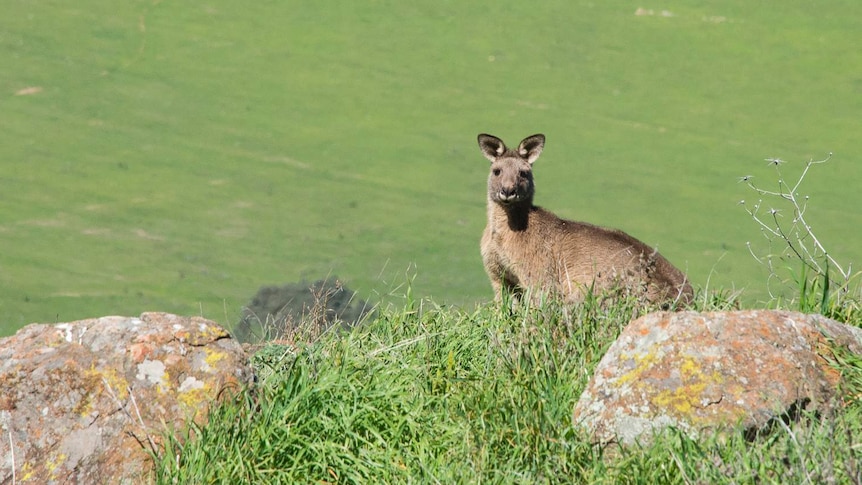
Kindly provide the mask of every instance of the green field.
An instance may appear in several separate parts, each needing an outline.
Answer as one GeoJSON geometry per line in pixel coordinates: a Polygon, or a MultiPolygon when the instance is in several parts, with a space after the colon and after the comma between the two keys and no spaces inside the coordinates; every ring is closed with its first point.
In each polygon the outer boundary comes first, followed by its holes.
{"type": "Polygon", "coordinates": [[[486,162],[477,149],[475,135],[487,131],[512,143],[539,131],[549,139],[536,168],[537,202],[565,217],[621,228],[658,248],[699,286],[745,288],[749,302],[764,298],[765,270],[749,256],[745,241],[759,241],[759,230],[736,203],[752,197],[737,177],[753,174],[762,185],[776,184],[765,157],[784,158],[786,174],[797,173],[807,159],[836,155],[808,177],[805,191],[811,195],[810,220],[836,259],[862,264],[862,169],[862,52],[858,47],[862,3],[853,1],[760,3],[671,1],[662,5],[621,2],[356,2],[335,7],[319,2],[9,1],[0,19],[0,334],[9,334],[25,323],[64,321],[109,314],[133,315],[149,310],[202,315],[226,324],[237,321],[240,309],[260,286],[337,275],[366,299],[384,298],[413,277],[413,292],[441,303],[470,306],[491,296],[477,248],[485,216],[486,162]]]}

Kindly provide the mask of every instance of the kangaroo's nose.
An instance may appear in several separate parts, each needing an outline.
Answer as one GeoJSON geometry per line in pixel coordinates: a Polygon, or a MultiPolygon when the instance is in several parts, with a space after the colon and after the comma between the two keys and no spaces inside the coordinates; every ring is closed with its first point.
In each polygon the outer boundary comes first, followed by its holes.
{"type": "Polygon", "coordinates": [[[501,199],[508,200],[515,198],[516,194],[516,188],[513,186],[509,187],[502,187],[500,191],[500,193],[501,199]]]}

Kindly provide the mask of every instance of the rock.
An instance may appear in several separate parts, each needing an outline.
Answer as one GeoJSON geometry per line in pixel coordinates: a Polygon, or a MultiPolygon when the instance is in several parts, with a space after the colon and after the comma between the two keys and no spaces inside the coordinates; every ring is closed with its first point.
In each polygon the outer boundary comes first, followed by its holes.
{"type": "Polygon", "coordinates": [[[222,395],[249,385],[253,379],[247,356],[236,341],[220,326],[203,318],[188,318],[162,313],[144,313],[138,318],[113,316],[52,325],[32,324],[0,342],[0,483],[139,483],[146,481],[152,467],[149,450],[157,449],[165,426],[181,431],[190,418],[203,424],[211,404],[222,395]]]}
{"type": "Polygon", "coordinates": [[[715,432],[723,433],[741,426],[750,438],[767,429],[779,419],[795,418],[802,411],[828,412],[836,401],[836,388],[841,376],[827,361],[832,346],[838,346],[862,355],[862,329],[851,327],[818,315],[764,310],[708,313],[686,312],[649,314],[630,323],[602,359],[574,409],[574,423],[585,428],[596,442],[631,444],[636,440],[645,441],[658,429],[672,425],[693,437],[715,432]]]}

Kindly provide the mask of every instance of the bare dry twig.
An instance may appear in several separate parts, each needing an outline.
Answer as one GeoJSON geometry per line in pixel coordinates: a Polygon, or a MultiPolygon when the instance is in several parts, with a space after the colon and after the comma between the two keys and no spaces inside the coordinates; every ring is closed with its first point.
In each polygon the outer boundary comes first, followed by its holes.
{"type": "MultiPolygon", "coordinates": [[[[774,168],[778,176],[778,188],[774,190],[766,190],[755,184],[751,175],[745,175],[738,179],[738,183],[744,183],[760,197],[751,207],[743,199],[740,203],[744,209],[759,226],[762,234],[769,241],[770,247],[777,242],[783,247],[777,254],[780,258],[791,257],[798,260],[817,277],[828,279],[832,287],[846,290],[847,285],[852,275],[851,265],[842,265],[828,251],[816,234],[806,217],[810,195],[800,195],[799,190],[811,167],[828,162],[833,157],[831,152],[823,160],[809,160],[796,181],[790,185],[783,176],[780,167],[787,162],[777,158],[764,159],[768,165],[774,168]],[[765,205],[765,201],[773,201],[777,199],[778,205],[765,205]]],[[[757,256],[749,241],[747,247],[756,261],[767,266],[770,272],[770,278],[777,277],[772,261],[773,253],[763,257],[757,256]]]]}

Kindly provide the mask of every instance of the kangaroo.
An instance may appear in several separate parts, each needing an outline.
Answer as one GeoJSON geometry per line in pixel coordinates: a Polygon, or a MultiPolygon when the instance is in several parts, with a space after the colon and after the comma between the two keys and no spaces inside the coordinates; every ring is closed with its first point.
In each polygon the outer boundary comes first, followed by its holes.
{"type": "Polygon", "coordinates": [[[619,290],[635,294],[653,304],[689,303],[693,296],[693,291],[684,274],[648,245],[621,231],[563,219],[533,204],[535,190],[532,166],[544,149],[545,135],[538,134],[525,138],[516,149],[509,149],[500,138],[481,133],[477,140],[482,152],[491,163],[488,181],[488,222],[481,239],[481,254],[497,300],[501,300],[504,289],[517,297],[525,293],[534,299],[543,294],[561,297],[568,302],[581,302],[588,292],[619,290]]]}

